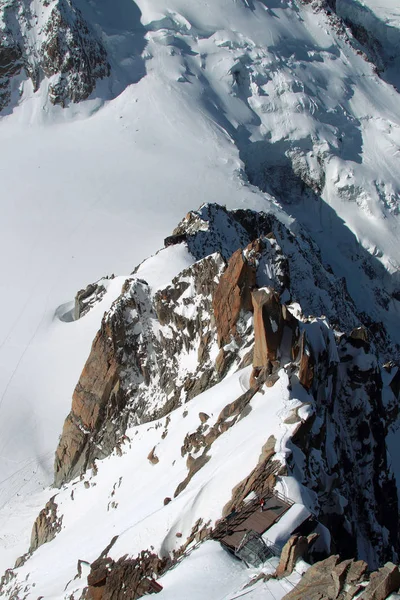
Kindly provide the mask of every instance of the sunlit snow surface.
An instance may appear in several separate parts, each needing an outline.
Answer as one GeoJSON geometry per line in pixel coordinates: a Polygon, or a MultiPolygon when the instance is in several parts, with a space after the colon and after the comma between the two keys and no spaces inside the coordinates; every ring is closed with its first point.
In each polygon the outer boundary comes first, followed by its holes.
{"type": "MultiPolygon", "coordinates": [[[[0,507],[8,502],[0,514],[0,567],[7,567],[28,547],[31,522],[51,493],[32,495],[51,483],[53,456],[76,383],[104,311],[118,295],[126,275],[147,256],[155,252],[185,213],[207,201],[279,212],[285,222],[292,222],[267,195],[245,183],[243,159],[253,168],[266,164],[273,169],[286,161],[286,152],[303,151],[309,171],[318,177],[318,158],[325,161],[326,179],[321,195],[325,203],[291,203],[285,210],[308,227],[336,274],[346,276],[349,288],[360,303],[368,301],[360,276],[352,270],[351,256],[358,241],[395,275],[399,262],[400,120],[398,91],[378,78],[369,64],[332,31],[324,15],[294,3],[275,0],[215,0],[209,3],[184,0],[149,0],[82,3],[82,10],[106,28],[104,38],[115,73],[109,81],[101,82],[90,100],[63,110],[48,103],[46,80],[35,95],[29,82],[23,82],[23,93],[18,106],[5,111],[0,123],[1,228],[0,415],[0,507]],[[69,310],[76,291],[105,274],[122,275],[111,281],[103,302],[79,322],[63,322],[59,317],[69,310]],[[146,75],[132,85],[139,47],[146,75]]],[[[398,11],[393,2],[382,17],[398,28],[398,11]]],[[[103,541],[94,539],[86,555],[95,558],[103,541]]],[[[382,16],[381,2],[366,1],[365,5],[382,16]]],[[[398,302],[393,300],[393,328],[398,314],[398,302]]],[[[177,261],[177,272],[186,265],[185,256],[177,261]]],[[[157,286],[157,271],[149,264],[154,277],[150,285],[157,286]]],[[[228,498],[235,479],[224,490],[228,498]]]]}

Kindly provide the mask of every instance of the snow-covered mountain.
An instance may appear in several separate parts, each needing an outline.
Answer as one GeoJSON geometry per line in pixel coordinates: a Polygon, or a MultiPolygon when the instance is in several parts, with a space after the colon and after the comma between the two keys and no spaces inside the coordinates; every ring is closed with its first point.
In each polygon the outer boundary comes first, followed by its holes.
{"type": "MultiPolygon", "coordinates": [[[[158,575],[166,598],[197,598],[189,586],[197,560],[206,573],[214,560],[218,568],[210,577],[210,598],[231,598],[249,579],[249,573],[208,541],[170,572],[168,568],[196,542],[217,536],[219,520],[246,503],[249,495],[275,489],[294,504],[292,513],[313,515],[319,538],[308,560],[334,552],[365,560],[372,569],[398,557],[398,418],[400,329],[399,178],[400,123],[398,65],[400,37],[400,12],[395,3],[250,1],[124,0],[1,0],[0,5],[0,144],[3,214],[0,240],[3,281],[0,345],[0,571],[5,571],[0,596],[18,598],[78,598],[97,576],[92,561],[107,559],[114,587],[102,592],[104,598],[136,568],[132,560],[144,551],[141,574],[158,575]]],[[[288,517],[271,542],[281,548],[298,523],[288,517]]],[[[300,578],[298,573],[291,583],[271,583],[270,597],[283,597],[300,578]]],[[[202,591],[206,576],[193,583],[202,591]]]]}

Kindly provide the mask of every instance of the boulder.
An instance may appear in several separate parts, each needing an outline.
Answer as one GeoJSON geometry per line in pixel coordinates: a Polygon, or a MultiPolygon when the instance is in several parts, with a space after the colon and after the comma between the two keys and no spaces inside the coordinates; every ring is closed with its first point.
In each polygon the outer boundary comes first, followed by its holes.
{"type": "Polygon", "coordinates": [[[159,459],[155,453],[155,448],[157,447],[153,447],[153,448],[147,457],[151,464],[155,465],[156,464],[159,462],[159,459]]]}
{"type": "Polygon", "coordinates": [[[202,424],[206,423],[209,419],[210,418],[208,414],[203,412],[200,412],[199,414],[199,418],[202,424]]]}

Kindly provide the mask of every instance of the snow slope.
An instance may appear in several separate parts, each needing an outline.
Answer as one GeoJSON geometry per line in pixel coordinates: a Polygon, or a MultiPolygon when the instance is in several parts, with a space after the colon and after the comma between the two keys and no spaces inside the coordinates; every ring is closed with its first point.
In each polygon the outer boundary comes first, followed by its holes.
{"type": "MultiPolygon", "coordinates": [[[[109,552],[109,556],[117,558],[125,554],[136,555],[141,549],[153,547],[160,556],[164,556],[181,546],[180,533],[185,540],[198,519],[213,523],[220,518],[224,506],[230,500],[232,490],[238,481],[243,480],[257,464],[263,445],[270,435],[277,435],[276,450],[283,463],[290,451],[286,445],[297,424],[284,424],[287,417],[303,404],[296,397],[290,398],[286,390],[289,381],[283,371],[280,380],[274,387],[254,396],[249,414],[213,443],[209,462],[193,478],[185,490],[164,507],[163,500],[167,497],[173,497],[175,488],[187,475],[186,457],[182,457],[181,449],[186,433],[195,431],[199,424],[199,412],[203,411],[210,415],[210,426],[216,421],[221,410],[243,392],[243,371],[239,371],[169,415],[170,420],[163,419],[129,429],[120,457],[117,453],[98,463],[98,473],[88,471],[83,480],[76,480],[64,486],[56,496],[58,514],[63,514],[62,530],[53,541],[40,547],[26,564],[18,569],[18,581],[27,581],[29,597],[36,597],[38,593],[46,598],[64,598],[66,582],[68,595],[86,586],[86,578],[74,581],[78,559],[91,562],[97,558],[100,550],[106,547],[115,534],[120,536],[109,552]],[[147,458],[152,448],[160,461],[154,465],[147,458]]],[[[29,504],[31,510],[18,517],[25,527],[25,549],[29,542],[30,528],[39,504],[56,492],[51,489],[30,497],[29,504]]],[[[2,536],[13,536],[15,523],[2,521],[2,536]]],[[[16,558],[20,548],[19,544],[8,551],[6,559],[16,558]]]]}

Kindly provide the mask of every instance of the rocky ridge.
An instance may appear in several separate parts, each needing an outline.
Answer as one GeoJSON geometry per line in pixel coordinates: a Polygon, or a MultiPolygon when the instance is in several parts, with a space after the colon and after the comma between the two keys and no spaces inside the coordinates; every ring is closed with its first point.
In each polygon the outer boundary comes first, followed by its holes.
{"type": "MultiPolygon", "coordinates": [[[[184,244],[193,257],[193,264],[177,275],[169,285],[154,290],[142,277],[140,267],[126,280],[120,296],[105,315],[73,397],[71,412],[65,422],[55,461],[55,485],[60,488],[90,468],[96,472],[96,461],[116,451],[122,454],[128,427],[166,417],[163,437],[167,435],[169,414],[234,372],[252,364],[249,388],[212,418],[207,413],[199,413],[200,426],[187,432],[180,453],[186,459],[187,475],[174,490],[176,499],[211,458],[214,443],[251,412],[251,401],[264,387],[283,386],[284,374],[288,383],[282,393],[302,399],[302,405],[285,420],[294,427],[290,443],[291,455],[278,459],[274,438],[266,439],[259,461],[251,473],[232,490],[232,498],[222,511],[224,516],[243,503],[248,494],[274,487],[279,476],[292,475],[308,493],[310,510],[332,535],[332,550],[345,558],[361,558],[374,568],[396,558],[400,548],[397,524],[398,506],[396,483],[388,461],[385,437],[398,416],[398,370],[394,362],[380,367],[381,340],[390,340],[388,332],[365,327],[344,285],[325,267],[314,245],[304,233],[295,235],[274,216],[250,211],[229,211],[217,205],[205,205],[187,215],[166,242],[167,247],[184,244]]],[[[108,558],[107,572],[136,572],[136,567],[108,558]]],[[[52,539],[58,530],[44,512],[45,535],[36,536],[43,543],[52,539]]],[[[182,552],[194,535],[200,541],[211,532],[207,519],[190,539],[182,541],[182,552]]],[[[153,465],[158,465],[159,457],[155,445],[146,458],[153,465]]],[[[93,587],[103,587],[104,578],[93,578],[93,587]]]]}
{"type": "MultiPolygon", "coordinates": [[[[248,211],[229,212],[216,205],[206,205],[197,212],[189,213],[166,243],[185,243],[197,262],[177,276],[169,286],[152,294],[147,283],[134,276],[126,281],[122,294],[105,317],[74,395],[71,414],[67,418],[56,455],[55,482],[58,486],[82,473],[97,459],[108,455],[122,440],[128,423],[135,424],[159,418],[219,381],[228,373],[247,364],[253,364],[253,385],[273,385],[278,378],[277,370],[284,365],[290,374],[290,386],[302,385],[307,391],[312,415],[293,437],[293,458],[301,452],[304,464],[303,473],[295,473],[299,480],[316,494],[319,518],[332,530],[335,547],[347,556],[361,556],[374,566],[392,558],[399,546],[399,534],[395,524],[398,509],[396,486],[387,461],[385,437],[397,411],[388,419],[387,406],[398,403],[387,381],[384,389],[376,348],[382,340],[361,326],[361,319],[341,282],[325,269],[317,253],[306,253],[312,243],[304,236],[294,236],[274,217],[248,211]],[[189,355],[195,357],[194,366],[180,372],[180,363],[189,355]],[[312,314],[324,314],[328,317],[315,318],[312,314]],[[328,318],[337,325],[333,330],[328,318]]],[[[203,458],[221,428],[216,423],[204,436],[200,430],[189,444],[203,447],[203,458]]],[[[200,468],[198,464],[190,469],[188,479],[200,468]]]]}

